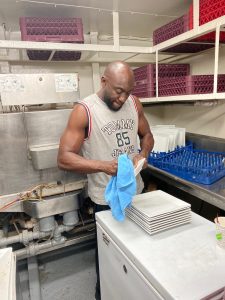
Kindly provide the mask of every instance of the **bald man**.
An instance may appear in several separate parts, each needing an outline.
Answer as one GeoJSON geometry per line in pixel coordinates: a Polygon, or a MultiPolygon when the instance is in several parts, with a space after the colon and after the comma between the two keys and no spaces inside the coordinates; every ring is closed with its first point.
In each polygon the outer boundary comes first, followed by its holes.
{"type": "MultiPolygon", "coordinates": [[[[117,160],[119,155],[125,153],[133,160],[134,166],[143,158],[147,158],[154,145],[154,140],[147,121],[144,115],[142,106],[138,98],[131,95],[134,83],[134,78],[133,73],[128,64],[120,61],[116,61],[109,64],[106,68],[104,74],[101,79],[101,89],[95,94],[89,96],[80,102],[76,104],[69,119],[68,124],[61,138],[58,156],[58,166],[63,169],[87,174],[88,180],[88,195],[94,203],[95,212],[109,208],[106,204],[104,196],[105,188],[111,176],[116,174],[118,165],[117,160]],[[141,150],[138,154],[137,135],[139,135],[141,150]]],[[[141,193],[143,189],[143,183],[140,175],[136,176],[137,184],[137,193],[141,193]]]]}

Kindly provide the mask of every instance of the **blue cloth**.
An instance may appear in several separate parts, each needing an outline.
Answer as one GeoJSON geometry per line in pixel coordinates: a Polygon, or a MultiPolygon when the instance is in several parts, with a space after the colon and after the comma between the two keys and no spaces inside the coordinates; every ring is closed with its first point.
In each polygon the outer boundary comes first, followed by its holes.
{"type": "Polygon", "coordinates": [[[118,170],[116,176],[112,176],[109,182],[106,187],[105,194],[105,198],[107,203],[110,207],[114,218],[119,221],[123,221],[125,218],[125,208],[130,205],[133,197],[136,193],[136,179],[135,179],[133,163],[126,154],[121,154],[118,159],[118,170]]]}

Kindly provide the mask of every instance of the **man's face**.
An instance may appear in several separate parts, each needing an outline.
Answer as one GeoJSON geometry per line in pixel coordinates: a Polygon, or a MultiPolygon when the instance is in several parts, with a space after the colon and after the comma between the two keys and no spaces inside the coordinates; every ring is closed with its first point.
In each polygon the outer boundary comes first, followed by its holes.
{"type": "Polygon", "coordinates": [[[116,111],[120,110],[123,105],[129,96],[133,88],[133,81],[127,82],[121,84],[116,80],[109,80],[108,78],[104,78],[105,83],[105,87],[104,91],[103,100],[106,104],[111,110],[116,111]]]}

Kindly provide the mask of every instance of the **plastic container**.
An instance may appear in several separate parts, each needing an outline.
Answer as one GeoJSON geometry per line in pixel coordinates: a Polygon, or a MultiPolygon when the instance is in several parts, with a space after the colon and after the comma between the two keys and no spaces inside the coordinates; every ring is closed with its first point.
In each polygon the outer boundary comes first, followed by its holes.
{"type": "Polygon", "coordinates": [[[200,20],[200,25],[204,24],[222,16],[225,15],[225,0],[200,0],[199,2],[200,20]]]}
{"type": "Polygon", "coordinates": [[[148,163],[153,165],[155,166],[159,165],[157,163],[163,158],[167,155],[169,154],[176,153],[176,151],[180,151],[189,150],[187,149],[191,150],[193,149],[193,145],[192,143],[188,143],[186,146],[182,147],[177,147],[177,149],[173,151],[169,152],[151,152],[149,155],[148,159],[148,163]]]}
{"type": "Polygon", "coordinates": [[[189,15],[187,14],[184,15],[164,25],[157,29],[153,32],[153,45],[155,45],[163,42],[164,41],[172,38],[189,30],[189,15]]]}
{"type": "MultiPolygon", "coordinates": [[[[21,17],[20,19],[21,39],[24,41],[49,42],[84,43],[83,31],[82,18],[72,18],[50,17],[21,17]]],[[[56,51],[53,56],[51,60],[76,60],[80,59],[81,52],[71,51],[56,51]]],[[[51,54],[51,51],[45,50],[27,50],[27,54],[30,60],[48,60],[51,54]]]]}
{"type": "Polygon", "coordinates": [[[200,44],[193,43],[192,44],[190,40],[188,43],[183,43],[169,48],[161,52],[176,53],[195,53],[209,49],[214,47],[214,44],[206,44],[198,43],[200,44]]]}
{"type": "Polygon", "coordinates": [[[218,246],[219,246],[224,249],[225,249],[225,217],[218,217],[214,219],[214,221],[216,225],[216,239],[218,246]]]}
{"type": "MultiPolygon", "coordinates": [[[[212,93],[213,91],[214,76],[212,75],[191,75],[182,77],[164,78],[159,78],[159,96],[165,96],[182,95],[199,94],[212,93]]],[[[218,75],[218,92],[225,92],[225,75],[221,74],[222,75],[218,75]]]]}
{"type": "Polygon", "coordinates": [[[209,185],[216,181],[225,176],[225,167],[224,163],[225,159],[225,153],[211,152],[207,151],[188,148],[184,147],[164,155],[160,158],[156,159],[151,162],[154,166],[187,180],[193,182],[209,185]]]}
{"type": "MultiPolygon", "coordinates": [[[[200,42],[215,42],[215,32],[211,32],[207,34],[199,37],[191,41],[200,42]]],[[[189,8],[189,28],[190,30],[193,29],[193,3],[189,8]]],[[[203,7],[204,6],[203,2],[205,1],[200,2],[200,13],[199,24],[201,25],[205,23],[206,23],[204,17],[204,13],[202,16],[202,10],[205,11],[203,7]]],[[[225,42],[225,32],[220,32],[220,42],[223,43],[225,42]]],[[[224,3],[224,15],[225,13],[225,1],[223,1],[224,3]]],[[[210,1],[211,3],[212,5],[212,1],[210,1]]],[[[208,12],[211,13],[211,12],[212,11],[208,12]]]]}
{"type": "MultiPolygon", "coordinates": [[[[134,88],[132,92],[132,94],[142,98],[149,97],[154,97],[156,94],[155,89],[156,83],[155,85],[156,77],[156,68],[155,64],[149,64],[142,67],[138,68],[134,70],[134,75],[135,81],[134,88]]],[[[190,65],[188,64],[159,64],[158,67],[158,71],[159,77],[163,78],[166,77],[170,77],[185,76],[190,74],[190,65]]]]}
{"type": "MultiPolygon", "coordinates": [[[[157,29],[153,33],[153,45],[156,45],[183,33],[192,29],[193,29],[193,5],[191,5],[188,13],[179,18],[164,25],[157,29]]],[[[194,53],[198,52],[214,47],[215,37],[215,32],[212,32],[197,38],[193,40],[188,41],[188,43],[183,43],[179,45],[164,50],[165,52],[184,53],[194,53]],[[196,44],[196,42],[202,43],[204,44],[196,44]],[[206,44],[208,43],[212,43],[212,45],[206,44]]],[[[200,0],[200,17],[199,24],[201,25],[214,19],[220,16],[225,15],[225,0],[218,0],[214,1],[210,0],[200,0]],[[215,2],[218,6],[216,8],[215,2]]],[[[225,32],[220,32],[220,42],[225,44],[225,32]]]]}

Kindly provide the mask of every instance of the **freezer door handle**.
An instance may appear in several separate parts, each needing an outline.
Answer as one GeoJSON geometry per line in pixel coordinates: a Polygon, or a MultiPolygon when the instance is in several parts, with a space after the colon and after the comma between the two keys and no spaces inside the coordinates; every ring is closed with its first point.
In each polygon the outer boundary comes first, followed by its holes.
{"type": "Polygon", "coordinates": [[[109,237],[104,233],[102,233],[102,238],[104,242],[107,246],[109,245],[110,241],[109,237]]]}
{"type": "Polygon", "coordinates": [[[127,274],[127,269],[125,265],[123,265],[123,269],[126,274],[127,274]]]}

